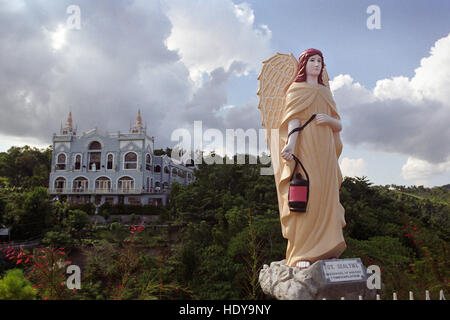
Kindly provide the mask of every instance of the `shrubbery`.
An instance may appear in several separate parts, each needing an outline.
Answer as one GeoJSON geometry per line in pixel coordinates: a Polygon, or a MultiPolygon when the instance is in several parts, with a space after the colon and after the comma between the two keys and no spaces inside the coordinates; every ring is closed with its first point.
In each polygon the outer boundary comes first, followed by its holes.
{"type": "Polygon", "coordinates": [[[36,292],[33,288],[29,280],[25,279],[22,269],[12,269],[7,271],[3,279],[0,279],[0,300],[33,300],[36,296],[36,292]]]}
{"type": "Polygon", "coordinates": [[[105,203],[99,207],[98,214],[103,216],[118,215],[128,215],[132,214],[137,215],[157,215],[164,214],[167,210],[165,206],[141,205],[136,205],[116,204],[112,205],[107,203],[105,203]]]}

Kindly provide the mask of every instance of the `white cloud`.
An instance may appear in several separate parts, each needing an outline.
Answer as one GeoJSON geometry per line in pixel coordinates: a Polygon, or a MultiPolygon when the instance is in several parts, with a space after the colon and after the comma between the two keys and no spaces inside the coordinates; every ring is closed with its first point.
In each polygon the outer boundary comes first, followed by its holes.
{"type": "Polygon", "coordinates": [[[349,75],[340,75],[334,78],[330,84],[343,120],[343,129],[342,134],[344,142],[356,145],[365,144],[377,150],[394,153],[400,153],[418,159],[422,159],[434,164],[445,163],[450,155],[450,111],[450,59],[450,34],[437,41],[430,51],[430,55],[422,59],[419,66],[415,71],[415,75],[410,79],[402,76],[379,80],[373,90],[366,89],[358,83],[349,75]]]}
{"type": "Polygon", "coordinates": [[[38,139],[31,137],[26,138],[14,136],[11,136],[0,134],[0,151],[5,150],[5,151],[14,146],[22,146],[27,145],[31,147],[35,147],[41,149],[45,149],[51,144],[47,144],[43,143],[40,139],[38,139]]]}
{"type": "Polygon", "coordinates": [[[424,160],[409,157],[406,163],[402,168],[402,177],[406,180],[412,180],[417,184],[428,185],[427,181],[434,176],[439,174],[443,174],[450,171],[450,161],[442,162],[444,163],[434,164],[430,163],[424,160]]]}
{"type": "Polygon", "coordinates": [[[447,109],[450,109],[450,53],[450,33],[449,35],[436,41],[435,45],[430,49],[430,56],[426,57],[421,60],[420,65],[415,71],[415,75],[411,80],[410,84],[413,89],[422,94],[425,99],[434,100],[438,101],[446,105],[447,109]]]}
{"type": "Polygon", "coordinates": [[[341,160],[340,166],[341,170],[343,176],[353,177],[357,176],[358,177],[367,176],[367,164],[366,162],[363,158],[353,159],[345,157],[341,160]]]}
{"type": "MultiPolygon", "coordinates": [[[[36,137],[45,145],[51,142],[52,133],[58,132],[60,124],[67,116],[70,109],[80,132],[97,126],[104,131],[127,130],[130,121],[134,120],[139,106],[148,128],[148,134],[156,136],[156,147],[171,147],[170,134],[176,128],[192,126],[194,120],[202,119],[205,127],[223,128],[223,117],[217,117],[216,113],[223,105],[227,105],[227,87],[230,75],[244,71],[244,63],[233,60],[226,70],[222,63],[208,73],[200,87],[195,85],[190,79],[189,69],[177,53],[168,49],[165,42],[171,33],[171,22],[158,2],[139,1],[121,2],[79,1],[81,12],[81,30],[65,30],[62,26],[67,18],[65,14],[69,1],[48,2],[36,0],[12,11],[0,9],[0,30],[6,30],[0,44],[0,106],[2,113],[0,120],[0,133],[10,142],[35,141],[27,138],[20,140],[5,137],[36,137]],[[34,10],[42,7],[46,10],[34,10]]],[[[250,22],[250,7],[241,6],[241,19],[246,18],[246,24],[250,22]]],[[[211,11],[202,15],[221,16],[220,7],[211,7],[203,8],[211,11]]],[[[230,10],[234,16],[234,4],[230,10]]],[[[221,1],[226,5],[230,1],[221,1]]]]}
{"type": "Polygon", "coordinates": [[[376,86],[373,91],[374,98],[378,99],[378,101],[390,100],[397,99],[401,99],[410,103],[419,103],[422,98],[418,91],[414,89],[411,85],[410,80],[406,77],[401,76],[397,77],[393,77],[392,79],[385,79],[376,81],[376,86]]]}
{"type": "Polygon", "coordinates": [[[181,57],[181,61],[188,67],[191,77],[197,84],[201,83],[204,73],[209,73],[218,68],[229,69],[233,62],[239,62],[246,67],[238,72],[246,74],[249,70],[258,70],[262,61],[271,55],[270,42],[271,32],[267,26],[255,26],[254,21],[254,13],[249,4],[245,2],[236,5],[230,0],[217,0],[188,2],[184,0],[171,0],[166,2],[168,16],[172,24],[172,31],[167,40],[168,49],[178,51],[181,57]]]}

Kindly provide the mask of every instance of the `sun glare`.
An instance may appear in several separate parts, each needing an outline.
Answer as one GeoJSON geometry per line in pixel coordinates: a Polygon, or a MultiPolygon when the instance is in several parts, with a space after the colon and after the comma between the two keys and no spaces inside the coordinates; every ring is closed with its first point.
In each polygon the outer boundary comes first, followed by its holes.
{"type": "Polygon", "coordinates": [[[58,27],[56,31],[52,33],[51,40],[52,38],[52,47],[54,50],[58,50],[62,48],[65,44],[66,43],[66,39],[67,29],[62,25],[58,25],[58,27]]]}
{"type": "Polygon", "coordinates": [[[55,31],[51,31],[44,27],[43,30],[44,34],[46,35],[49,40],[51,46],[54,51],[57,51],[63,48],[66,43],[67,37],[67,29],[64,25],[60,24],[59,24],[55,31]]]}

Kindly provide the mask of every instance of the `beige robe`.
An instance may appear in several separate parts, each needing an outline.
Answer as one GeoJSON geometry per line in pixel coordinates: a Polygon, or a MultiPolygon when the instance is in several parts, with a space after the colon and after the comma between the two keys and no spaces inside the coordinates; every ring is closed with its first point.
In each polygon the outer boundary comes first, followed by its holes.
{"type": "MultiPolygon", "coordinates": [[[[338,163],[338,159],[342,151],[342,144],[339,133],[335,132],[327,125],[316,125],[316,118],[308,124],[298,135],[294,154],[298,157],[308,172],[310,181],[309,198],[306,212],[290,212],[288,204],[289,179],[295,164],[294,160],[287,161],[281,158],[281,151],[287,141],[289,120],[299,119],[302,125],[314,114],[323,113],[340,120],[331,92],[327,87],[320,85],[312,85],[305,82],[294,82],[287,90],[286,103],[281,116],[281,122],[278,139],[280,148],[276,154],[272,154],[272,158],[276,157],[274,164],[275,178],[277,189],[279,209],[283,235],[288,241],[286,256],[286,265],[293,266],[300,260],[307,260],[313,263],[318,260],[328,259],[340,256],[346,247],[342,229],[346,225],[344,215],[345,211],[339,200],[339,191],[342,181],[342,175],[338,163]]],[[[304,175],[299,165],[296,170],[304,175]]]]}

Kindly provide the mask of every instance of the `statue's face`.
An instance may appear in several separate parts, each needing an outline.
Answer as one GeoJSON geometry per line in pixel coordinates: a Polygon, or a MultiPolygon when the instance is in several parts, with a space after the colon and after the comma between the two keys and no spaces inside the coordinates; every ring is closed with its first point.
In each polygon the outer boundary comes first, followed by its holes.
{"type": "Polygon", "coordinates": [[[318,76],[320,74],[322,67],[322,57],[321,59],[320,55],[317,54],[315,55],[310,57],[306,65],[306,72],[307,76],[310,75],[314,76],[318,76]]]}

